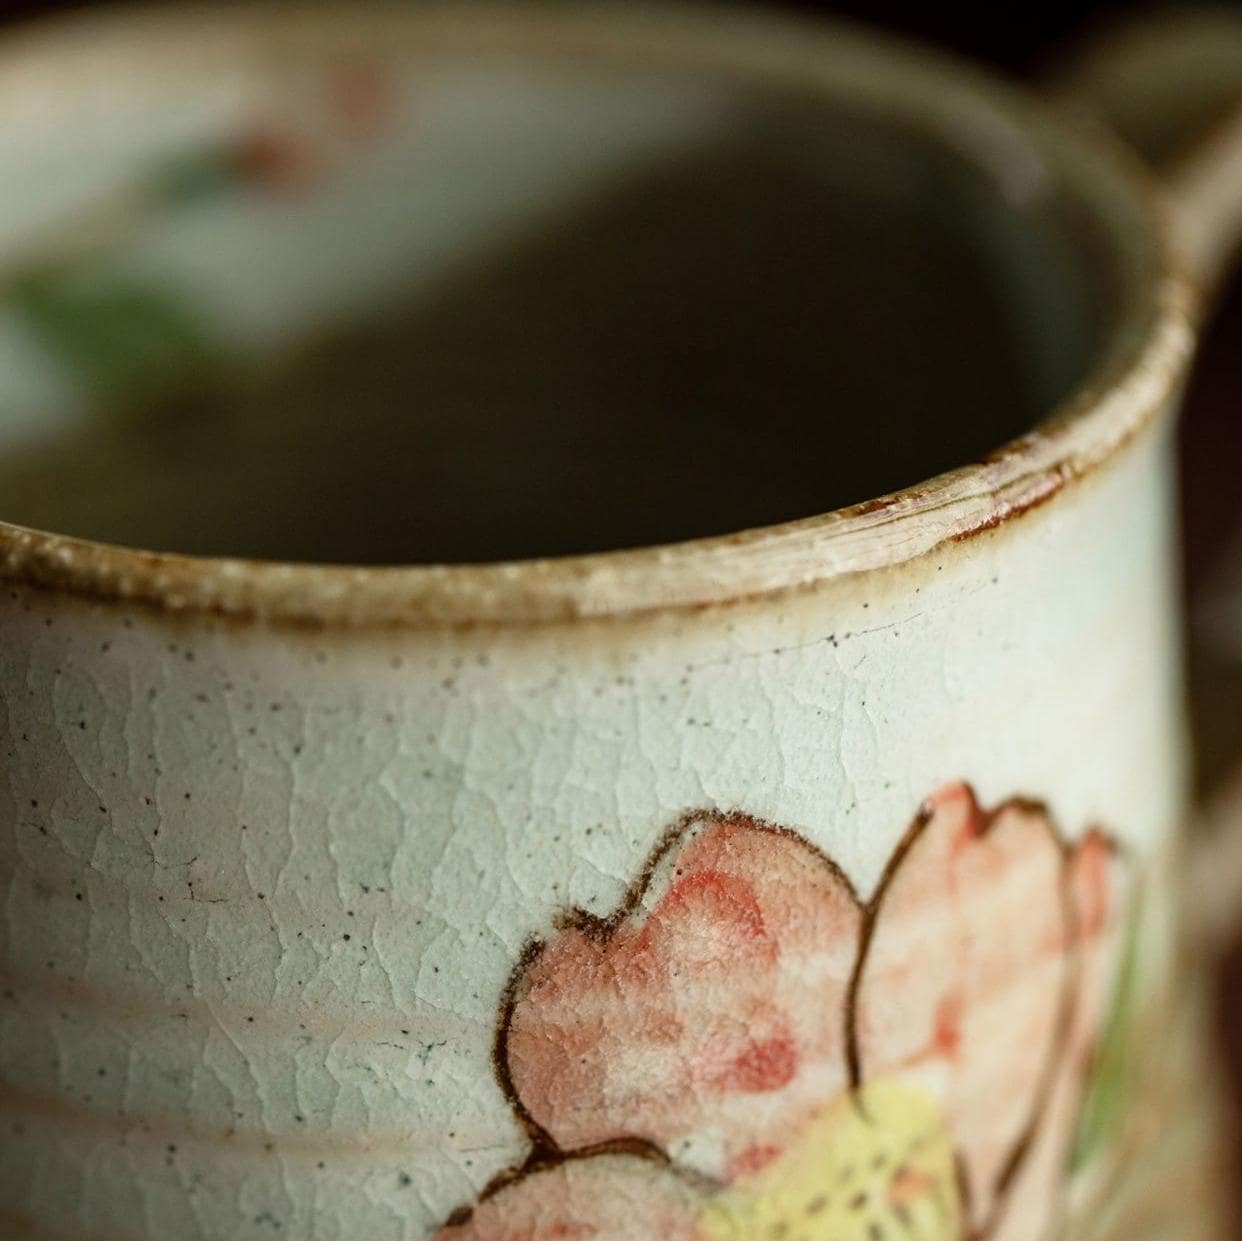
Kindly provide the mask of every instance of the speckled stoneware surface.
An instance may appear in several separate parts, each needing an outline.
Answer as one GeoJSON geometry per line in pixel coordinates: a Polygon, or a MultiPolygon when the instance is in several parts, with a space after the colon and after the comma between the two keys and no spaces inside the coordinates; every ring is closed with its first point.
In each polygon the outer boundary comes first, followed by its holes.
{"type": "Polygon", "coordinates": [[[126,15],[17,34],[0,52],[0,431],[5,447],[0,606],[0,1233],[43,1238],[412,1241],[879,1241],[902,1237],[1036,1241],[1089,1218],[1124,1131],[1135,1073],[1130,1028],[1164,1002],[1171,837],[1186,808],[1168,422],[1192,339],[1191,302],[1143,183],[1118,156],[985,81],[852,32],[731,16],[471,8],[467,11],[254,10],[126,15]],[[473,567],[351,569],[175,556],[200,535],[199,499],[227,539],[258,520],[226,438],[216,481],[192,474],[210,444],[148,460],[99,413],[266,357],[451,269],[462,254],[652,156],[678,152],[731,124],[729,81],[744,79],[899,117],[916,139],[962,151],[1016,219],[1068,202],[1103,299],[1101,341],[1051,419],[981,463],[827,517],[647,550],[473,567]],[[140,529],[150,511],[169,515],[167,543],[146,554],[66,536],[140,529]]]}

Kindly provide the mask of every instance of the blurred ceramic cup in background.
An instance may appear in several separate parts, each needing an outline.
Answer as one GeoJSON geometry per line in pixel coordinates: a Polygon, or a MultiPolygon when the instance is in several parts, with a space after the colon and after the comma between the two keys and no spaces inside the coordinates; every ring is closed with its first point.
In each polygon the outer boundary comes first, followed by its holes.
{"type": "Polygon", "coordinates": [[[0,927],[0,1220],[7,1235],[70,1238],[728,1241],[833,1237],[1038,1238],[1092,1225],[1130,1136],[1144,1028],[1168,1028],[1173,832],[1187,810],[1169,422],[1194,338],[1197,282],[1225,250],[1239,194],[1174,192],[1172,222],[1124,153],[969,68],[850,29],[720,12],[561,8],[377,10],[318,6],[89,16],[7,36],[0,60],[0,565],[3,917],[0,927]]]}

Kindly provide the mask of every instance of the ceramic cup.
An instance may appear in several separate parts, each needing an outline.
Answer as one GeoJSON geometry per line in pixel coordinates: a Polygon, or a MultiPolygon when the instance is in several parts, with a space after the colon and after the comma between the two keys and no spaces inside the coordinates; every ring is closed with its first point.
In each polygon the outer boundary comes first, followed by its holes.
{"type": "MultiPolygon", "coordinates": [[[[7,35],[0,57],[0,569],[3,915],[0,925],[0,1220],[5,1235],[47,1238],[716,1241],[1044,1238],[1090,1216],[1125,1139],[1137,1027],[1167,1003],[1171,840],[1187,806],[1171,494],[1171,417],[1194,338],[1196,291],[1224,252],[1241,194],[1187,173],[1168,205],[1118,145],[957,64],[856,31],[723,10],[245,8],[88,17],[7,35]]],[[[1156,96],[1141,47],[1082,69],[1085,92],[1108,106],[1156,96]]]]}

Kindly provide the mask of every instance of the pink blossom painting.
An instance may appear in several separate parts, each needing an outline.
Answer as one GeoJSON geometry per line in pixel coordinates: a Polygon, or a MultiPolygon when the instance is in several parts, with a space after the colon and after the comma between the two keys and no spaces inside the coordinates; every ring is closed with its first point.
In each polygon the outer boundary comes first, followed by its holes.
{"type": "Polygon", "coordinates": [[[1119,959],[1127,872],[1118,848],[1099,830],[1068,843],[1041,804],[1020,798],[983,810],[969,786],[957,782],[928,797],[892,855],[873,897],[863,902],[837,864],[796,833],[737,812],[689,814],[666,834],[611,917],[569,910],[548,939],[533,941],[519,960],[501,1003],[495,1050],[497,1077],[530,1142],[527,1157],[449,1217],[436,1241],[813,1241],[901,1239],[1039,1241],[1058,1220],[1078,1111],[1119,959]]]}

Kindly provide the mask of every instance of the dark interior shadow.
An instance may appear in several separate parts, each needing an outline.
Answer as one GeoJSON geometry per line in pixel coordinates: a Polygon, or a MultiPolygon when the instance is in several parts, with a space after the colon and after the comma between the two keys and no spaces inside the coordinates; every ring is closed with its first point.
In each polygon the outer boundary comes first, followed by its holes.
{"type": "MultiPolygon", "coordinates": [[[[793,105],[762,110],[718,145],[640,171],[448,278],[432,296],[308,347],[211,397],[202,389],[100,421],[90,434],[0,462],[3,517],[30,525],[160,549],[276,558],[387,563],[472,561],[572,553],[684,539],[807,516],[890,491],[977,458],[1030,425],[1077,375],[1081,359],[1066,354],[1053,382],[1030,375],[1030,335],[1045,329],[1012,303],[1012,262],[1037,270],[1044,261],[1016,218],[1005,240],[993,191],[974,173],[897,136],[881,141],[793,105]]],[[[1078,332],[1073,349],[1087,357],[1092,342],[1078,332]]]]}

